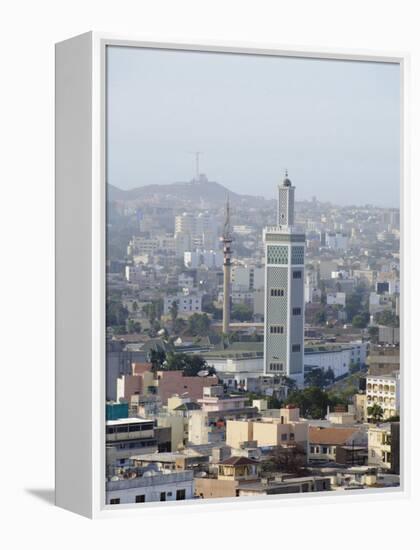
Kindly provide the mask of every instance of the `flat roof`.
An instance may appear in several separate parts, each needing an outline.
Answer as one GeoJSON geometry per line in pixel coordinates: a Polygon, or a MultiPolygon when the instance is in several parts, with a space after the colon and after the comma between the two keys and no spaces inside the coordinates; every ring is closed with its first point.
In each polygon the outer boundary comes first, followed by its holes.
{"type": "Polygon", "coordinates": [[[147,419],[141,418],[131,417],[129,418],[123,418],[114,420],[110,420],[106,421],[106,425],[113,425],[132,424],[147,423],[154,422],[153,419],[147,419]]]}

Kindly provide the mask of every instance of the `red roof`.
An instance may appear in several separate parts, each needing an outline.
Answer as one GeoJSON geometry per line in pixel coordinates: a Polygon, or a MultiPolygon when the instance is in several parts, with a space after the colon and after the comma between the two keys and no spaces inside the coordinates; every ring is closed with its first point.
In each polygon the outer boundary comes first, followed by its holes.
{"type": "Polygon", "coordinates": [[[309,429],[309,442],[312,444],[321,444],[342,445],[346,444],[351,437],[358,431],[358,428],[344,428],[332,427],[326,428],[310,426],[309,429]]]}

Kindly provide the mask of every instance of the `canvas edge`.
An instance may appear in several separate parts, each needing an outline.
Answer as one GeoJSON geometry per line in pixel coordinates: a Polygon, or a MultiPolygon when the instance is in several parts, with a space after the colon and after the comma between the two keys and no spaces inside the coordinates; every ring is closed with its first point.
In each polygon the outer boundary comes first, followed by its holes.
{"type": "Polygon", "coordinates": [[[401,246],[404,283],[401,304],[403,313],[402,330],[403,348],[402,357],[404,375],[402,379],[402,449],[402,487],[392,490],[364,490],[363,494],[287,495],[281,495],[273,498],[217,499],[207,501],[177,502],[170,512],[183,513],[187,510],[210,511],[238,509],[243,506],[256,508],[298,504],[295,498],[304,499],[305,505],[323,502],[325,497],[332,503],[376,501],[386,498],[404,498],[409,496],[410,453],[408,446],[408,437],[410,422],[408,411],[410,368],[406,344],[406,325],[410,315],[408,296],[410,292],[407,266],[409,226],[411,221],[409,205],[409,135],[408,131],[409,109],[409,54],[405,52],[383,52],[360,50],[348,50],[314,47],[199,40],[193,43],[178,39],[161,41],[157,38],[145,37],[130,38],[102,32],[91,32],[60,43],[56,46],[89,36],[91,40],[92,66],[91,125],[92,151],[91,180],[91,212],[90,223],[92,231],[91,250],[91,265],[86,267],[91,274],[91,298],[88,310],[92,320],[91,329],[92,338],[90,382],[91,386],[91,401],[82,405],[91,421],[90,476],[91,492],[88,513],[84,513],[76,506],[71,510],[93,518],[106,518],[136,515],[140,512],[144,517],[158,513],[156,504],[160,510],[170,508],[174,503],[152,503],[140,506],[127,505],[117,508],[105,505],[105,377],[105,222],[106,212],[105,189],[105,72],[105,50],[107,46],[118,46],[234,53],[358,61],[397,63],[401,66],[401,205],[403,217],[403,229],[401,237],[401,246]]]}

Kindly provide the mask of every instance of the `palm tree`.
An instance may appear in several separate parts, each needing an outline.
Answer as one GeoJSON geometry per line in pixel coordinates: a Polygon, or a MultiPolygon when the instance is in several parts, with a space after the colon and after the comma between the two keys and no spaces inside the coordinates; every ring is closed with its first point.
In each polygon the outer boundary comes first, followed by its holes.
{"type": "Polygon", "coordinates": [[[383,409],[382,408],[378,403],[374,403],[373,405],[367,408],[367,412],[369,417],[370,417],[376,422],[377,422],[383,419],[384,413],[383,409]]]}

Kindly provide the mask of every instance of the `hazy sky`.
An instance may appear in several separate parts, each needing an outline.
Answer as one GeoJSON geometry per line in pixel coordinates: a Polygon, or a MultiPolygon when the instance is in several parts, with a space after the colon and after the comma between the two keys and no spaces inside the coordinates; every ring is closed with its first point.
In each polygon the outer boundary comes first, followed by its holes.
{"type": "Polygon", "coordinates": [[[235,192],[275,197],[276,185],[283,177],[284,169],[288,168],[290,178],[296,187],[296,200],[308,199],[313,196],[339,204],[372,204],[395,207],[399,205],[400,86],[398,65],[387,64],[160,50],[119,47],[108,47],[108,182],[124,189],[150,184],[160,184],[191,180],[195,172],[193,151],[202,151],[200,171],[235,192]]]}

